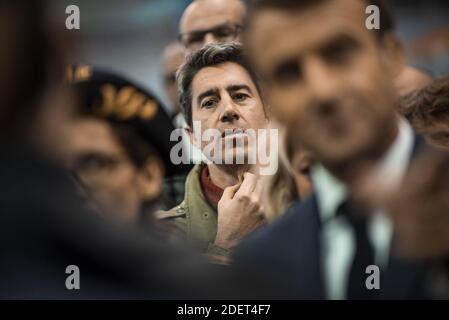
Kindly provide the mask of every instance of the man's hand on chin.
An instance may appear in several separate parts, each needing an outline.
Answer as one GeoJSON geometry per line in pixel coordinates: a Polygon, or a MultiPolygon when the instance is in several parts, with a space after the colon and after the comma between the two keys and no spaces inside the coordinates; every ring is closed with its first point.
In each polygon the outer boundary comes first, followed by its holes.
{"type": "Polygon", "coordinates": [[[243,181],[236,185],[226,188],[221,199],[218,204],[218,229],[216,238],[214,244],[225,249],[230,250],[234,249],[242,239],[265,223],[265,217],[261,203],[261,197],[263,189],[262,181],[254,174],[247,172],[243,174],[243,181]]]}

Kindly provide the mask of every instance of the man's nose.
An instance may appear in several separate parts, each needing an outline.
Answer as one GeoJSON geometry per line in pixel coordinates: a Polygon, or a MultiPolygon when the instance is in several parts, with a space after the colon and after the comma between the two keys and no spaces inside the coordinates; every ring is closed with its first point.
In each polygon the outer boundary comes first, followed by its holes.
{"type": "Polygon", "coordinates": [[[203,45],[209,45],[207,44],[217,43],[218,41],[212,32],[207,33],[204,37],[204,41],[203,45]]]}
{"type": "Polygon", "coordinates": [[[313,98],[322,101],[329,101],[333,100],[338,92],[338,85],[339,81],[345,81],[337,78],[336,75],[326,63],[318,58],[312,57],[307,60],[305,67],[305,81],[310,94],[313,98]]]}
{"type": "Polygon", "coordinates": [[[231,123],[238,120],[240,117],[240,116],[236,107],[231,100],[227,102],[225,102],[222,113],[220,116],[220,121],[223,122],[231,122],[231,123]]]}

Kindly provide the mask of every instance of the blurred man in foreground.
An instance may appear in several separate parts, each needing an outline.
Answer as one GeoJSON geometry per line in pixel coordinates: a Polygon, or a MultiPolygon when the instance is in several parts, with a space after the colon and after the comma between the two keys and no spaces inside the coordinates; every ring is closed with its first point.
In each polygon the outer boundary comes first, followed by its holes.
{"type": "Polygon", "coordinates": [[[285,282],[294,283],[298,297],[316,299],[360,299],[420,297],[422,292],[417,289],[418,275],[413,264],[403,264],[390,249],[394,231],[391,220],[382,208],[367,208],[353,200],[358,178],[369,169],[384,180],[384,184],[393,192],[401,181],[421,144],[408,123],[395,115],[397,91],[392,80],[400,71],[402,64],[390,32],[391,22],[386,15],[381,15],[380,30],[368,30],[365,25],[365,7],[371,4],[382,5],[380,1],[339,0],[301,1],[258,0],[254,2],[254,10],[245,39],[256,69],[267,85],[267,99],[276,117],[290,128],[319,163],[310,171],[315,192],[312,197],[294,208],[280,221],[264,230],[242,247],[235,260],[277,271],[285,282]],[[370,286],[368,280],[373,265],[380,274],[381,286],[370,286]]]}

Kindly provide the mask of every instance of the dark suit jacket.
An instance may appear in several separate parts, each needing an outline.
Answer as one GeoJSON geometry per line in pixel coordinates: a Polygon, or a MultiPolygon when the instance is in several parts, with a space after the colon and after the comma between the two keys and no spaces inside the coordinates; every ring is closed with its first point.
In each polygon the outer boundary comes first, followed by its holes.
{"type": "MultiPolygon", "coordinates": [[[[316,197],[313,195],[301,203],[295,205],[280,219],[266,228],[254,234],[238,248],[235,254],[235,264],[256,267],[267,275],[265,277],[275,277],[281,284],[288,285],[290,289],[283,298],[314,299],[326,299],[322,270],[320,234],[321,230],[321,224],[316,197]]],[[[376,298],[388,299],[426,298],[422,281],[423,267],[411,262],[403,261],[392,255],[390,259],[390,264],[381,277],[381,289],[376,293],[376,298]]],[[[416,135],[413,156],[425,147],[424,140],[416,135]]]]}

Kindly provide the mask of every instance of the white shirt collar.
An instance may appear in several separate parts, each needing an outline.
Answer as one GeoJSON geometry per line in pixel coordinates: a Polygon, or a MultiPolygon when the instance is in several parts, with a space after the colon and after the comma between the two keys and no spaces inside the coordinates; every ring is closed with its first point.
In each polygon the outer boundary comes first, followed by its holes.
{"type": "MultiPolygon", "coordinates": [[[[381,178],[384,184],[390,188],[394,188],[398,186],[406,172],[408,167],[413,150],[414,140],[414,136],[412,128],[404,119],[400,118],[398,134],[395,140],[381,160],[377,168],[378,173],[377,176],[381,178]]],[[[323,222],[334,217],[338,208],[348,197],[348,190],[347,186],[336,178],[326,169],[319,163],[312,168],[311,176],[316,194],[321,218],[323,222]]]]}

